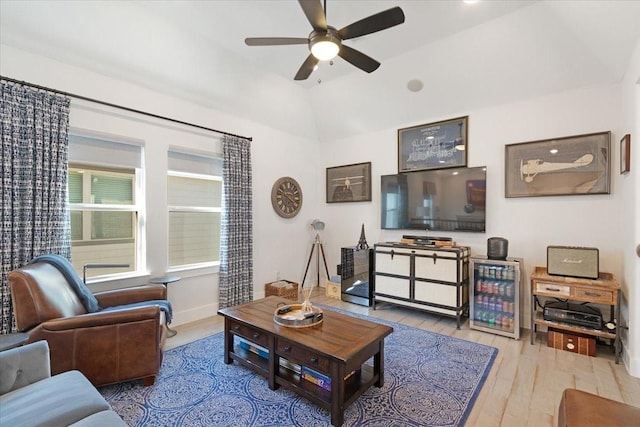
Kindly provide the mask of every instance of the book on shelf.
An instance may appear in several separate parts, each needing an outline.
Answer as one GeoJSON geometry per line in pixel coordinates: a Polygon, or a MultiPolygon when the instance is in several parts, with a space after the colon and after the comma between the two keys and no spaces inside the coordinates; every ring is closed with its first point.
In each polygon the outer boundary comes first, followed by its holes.
{"type": "Polygon", "coordinates": [[[259,356],[264,359],[269,359],[269,350],[256,344],[248,341],[242,338],[238,337],[239,343],[240,348],[255,354],[259,356]]]}

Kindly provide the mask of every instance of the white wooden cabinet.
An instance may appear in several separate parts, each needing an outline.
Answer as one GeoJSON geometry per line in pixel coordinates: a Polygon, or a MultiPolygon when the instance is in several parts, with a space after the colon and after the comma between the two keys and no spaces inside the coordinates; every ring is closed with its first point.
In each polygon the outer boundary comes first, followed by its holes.
{"type": "Polygon", "coordinates": [[[419,309],[456,318],[458,329],[464,315],[468,314],[469,255],[470,251],[468,247],[443,248],[432,246],[397,244],[390,243],[377,243],[374,249],[374,310],[377,302],[382,301],[419,309]]]}

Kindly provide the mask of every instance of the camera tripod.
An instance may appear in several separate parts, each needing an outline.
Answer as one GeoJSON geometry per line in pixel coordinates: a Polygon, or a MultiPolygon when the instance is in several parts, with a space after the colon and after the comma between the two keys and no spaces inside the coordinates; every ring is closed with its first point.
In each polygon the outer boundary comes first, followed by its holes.
{"type": "Polygon", "coordinates": [[[321,242],[318,234],[316,234],[314,242],[312,244],[309,258],[306,267],[304,275],[302,282],[302,287],[303,289],[307,275],[314,251],[316,252],[317,278],[317,285],[320,286],[320,255],[321,253],[324,262],[324,266],[327,277],[329,280],[329,274],[326,259],[322,242],[321,242]]]}

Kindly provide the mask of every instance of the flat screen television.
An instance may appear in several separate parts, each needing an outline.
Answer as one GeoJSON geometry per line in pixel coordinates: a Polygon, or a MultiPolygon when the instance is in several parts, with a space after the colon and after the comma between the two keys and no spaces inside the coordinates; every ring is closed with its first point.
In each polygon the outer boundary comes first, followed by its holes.
{"type": "Polygon", "coordinates": [[[440,231],[485,232],[486,216],[486,167],[472,167],[470,168],[451,168],[411,172],[381,176],[381,229],[396,229],[440,231]]]}

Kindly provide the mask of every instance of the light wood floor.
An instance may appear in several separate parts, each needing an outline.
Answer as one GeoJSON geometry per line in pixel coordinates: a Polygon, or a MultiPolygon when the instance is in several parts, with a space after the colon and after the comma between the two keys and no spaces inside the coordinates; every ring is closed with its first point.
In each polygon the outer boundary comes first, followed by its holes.
{"type": "MultiPolygon", "coordinates": [[[[546,333],[538,333],[535,345],[530,345],[530,330],[524,330],[520,341],[470,329],[467,322],[457,331],[454,319],[432,315],[416,310],[407,309],[383,303],[378,304],[377,310],[325,297],[323,288],[316,288],[311,298],[313,302],[408,325],[421,329],[480,343],[498,348],[499,352],[493,366],[468,419],[466,426],[528,426],[535,427],[556,426],[558,406],[564,388],[576,388],[618,401],[640,407],[640,379],[630,376],[622,363],[617,366],[610,347],[598,345],[596,358],[546,347],[546,333]]],[[[223,330],[223,317],[215,315],[204,320],[175,327],[179,334],[167,340],[166,349],[173,348],[216,333],[223,330]]]]}

